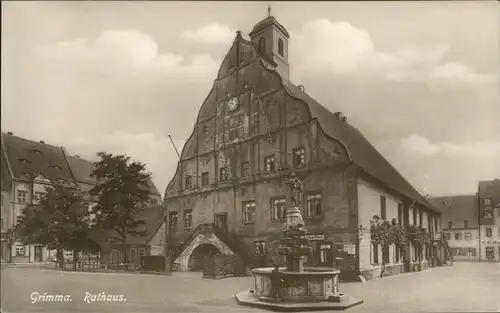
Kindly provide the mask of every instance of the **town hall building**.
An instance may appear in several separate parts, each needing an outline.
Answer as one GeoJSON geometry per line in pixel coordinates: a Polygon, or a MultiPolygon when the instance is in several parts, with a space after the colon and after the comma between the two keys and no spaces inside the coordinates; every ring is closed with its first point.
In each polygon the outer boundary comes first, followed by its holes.
{"type": "MultiPolygon", "coordinates": [[[[250,40],[245,39],[239,31],[221,65],[211,90],[201,106],[191,135],[183,148],[176,172],[165,191],[164,208],[167,213],[167,239],[174,248],[173,262],[185,270],[200,268],[199,261],[203,254],[214,253],[244,255],[269,254],[265,264],[272,265],[280,256],[271,256],[284,224],[288,188],[282,179],[293,172],[303,183],[303,198],[300,205],[313,250],[306,260],[308,266],[334,266],[342,270],[355,269],[368,277],[379,274],[384,259],[387,271],[394,274],[411,270],[411,265],[416,262],[416,252],[411,246],[403,259],[403,252],[391,246],[387,252],[370,243],[370,221],[374,215],[403,224],[420,226],[431,232],[440,231],[440,212],[425,199],[373,146],[358,129],[351,125],[341,112],[332,113],[306,93],[305,88],[291,83],[289,58],[289,33],[271,14],[255,25],[249,34],[250,40]]],[[[439,251],[430,247],[424,251],[423,264],[430,264],[431,257],[438,257],[439,251]]]]}

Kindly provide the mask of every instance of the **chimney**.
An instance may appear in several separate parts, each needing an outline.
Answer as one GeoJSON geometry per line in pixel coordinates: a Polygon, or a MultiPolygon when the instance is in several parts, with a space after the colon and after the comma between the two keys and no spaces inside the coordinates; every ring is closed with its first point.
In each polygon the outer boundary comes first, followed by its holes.
{"type": "Polygon", "coordinates": [[[335,112],[334,115],[337,119],[342,119],[343,115],[342,112],[335,112]]]}
{"type": "Polygon", "coordinates": [[[80,158],[80,155],[74,155],[75,158],[80,158]]]}
{"type": "Polygon", "coordinates": [[[13,132],[7,132],[8,135],[13,135],[13,132]]]}
{"type": "Polygon", "coordinates": [[[41,140],[40,143],[45,144],[45,143],[46,142],[41,140]]]}
{"type": "Polygon", "coordinates": [[[342,116],[341,118],[343,122],[347,122],[347,117],[346,116],[342,116]]]}
{"type": "Polygon", "coordinates": [[[301,91],[304,92],[305,92],[305,87],[302,85],[300,85],[298,86],[301,91]]]}

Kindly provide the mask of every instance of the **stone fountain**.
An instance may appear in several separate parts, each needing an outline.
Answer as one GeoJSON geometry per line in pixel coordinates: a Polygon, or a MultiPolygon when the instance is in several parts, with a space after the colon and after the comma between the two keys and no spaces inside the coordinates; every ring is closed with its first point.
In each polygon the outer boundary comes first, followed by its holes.
{"type": "Polygon", "coordinates": [[[279,254],[286,257],[286,267],[279,268],[276,264],[275,267],[253,269],[254,282],[254,288],[240,293],[235,296],[239,304],[263,308],[278,311],[305,311],[328,310],[342,310],[362,303],[363,300],[339,292],[339,270],[327,267],[304,267],[304,257],[310,253],[311,247],[305,235],[307,234],[305,224],[302,217],[299,205],[302,192],[302,182],[292,173],[290,178],[285,181],[291,190],[292,205],[287,211],[285,226],[282,232],[279,250],[279,254]]]}

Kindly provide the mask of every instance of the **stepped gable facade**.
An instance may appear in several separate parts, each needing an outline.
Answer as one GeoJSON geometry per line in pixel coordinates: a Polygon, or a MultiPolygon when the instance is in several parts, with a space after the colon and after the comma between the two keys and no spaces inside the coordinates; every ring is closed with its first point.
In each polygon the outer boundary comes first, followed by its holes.
{"type": "MultiPolygon", "coordinates": [[[[304,191],[301,207],[309,232],[317,235],[313,253],[308,260],[312,264],[326,263],[335,258],[336,250],[346,263],[356,262],[354,255],[363,250],[358,241],[358,228],[368,227],[372,212],[361,213],[360,203],[380,209],[379,199],[365,199],[358,190],[360,185],[386,195],[401,205],[401,219],[408,218],[408,211],[411,207],[437,219],[441,213],[415,190],[411,185],[340,112],[332,113],[307,94],[303,86],[297,86],[290,82],[288,56],[289,33],[272,15],[255,25],[249,34],[250,40],[244,39],[239,31],[220,67],[213,85],[199,111],[192,133],[183,148],[176,172],[165,191],[164,205],[168,215],[168,240],[180,249],[175,256],[177,262],[187,266],[190,256],[197,247],[185,241],[199,240],[199,245],[214,243],[197,239],[193,234],[198,225],[211,223],[224,230],[233,238],[237,238],[250,252],[270,251],[270,238],[279,234],[283,226],[284,209],[288,188],[283,181],[283,176],[294,171],[303,183],[304,191]]],[[[433,218],[432,225],[438,224],[433,218]]]]}

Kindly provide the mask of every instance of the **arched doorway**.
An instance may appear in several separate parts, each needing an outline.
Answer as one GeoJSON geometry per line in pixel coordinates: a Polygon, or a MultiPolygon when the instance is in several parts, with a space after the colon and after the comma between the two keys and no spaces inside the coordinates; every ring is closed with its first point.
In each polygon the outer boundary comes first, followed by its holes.
{"type": "Polygon", "coordinates": [[[195,248],[189,257],[188,266],[188,270],[191,271],[201,271],[203,270],[203,266],[204,258],[207,256],[212,255],[221,254],[219,250],[214,245],[207,243],[199,245],[195,248]]]}

